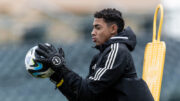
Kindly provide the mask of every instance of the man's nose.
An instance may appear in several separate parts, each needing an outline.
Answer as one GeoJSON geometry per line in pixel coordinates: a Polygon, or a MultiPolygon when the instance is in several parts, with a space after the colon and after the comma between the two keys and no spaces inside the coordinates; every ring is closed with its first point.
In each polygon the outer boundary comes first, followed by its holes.
{"type": "Polygon", "coordinates": [[[95,34],[94,28],[91,33],[92,36],[96,35],[95,34]]]}

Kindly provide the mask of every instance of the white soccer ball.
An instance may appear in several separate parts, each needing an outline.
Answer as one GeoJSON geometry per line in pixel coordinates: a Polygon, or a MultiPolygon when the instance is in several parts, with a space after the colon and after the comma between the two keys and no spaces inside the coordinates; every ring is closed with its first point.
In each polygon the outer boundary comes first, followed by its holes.
{"type": "Polygon", "coordinates": [[[34,47],[30,49],[27,53],[25,57],[25,65],[26,69],[33,77],[42,78],[46,78],[52,75],[54,72],[51,68],[47,67],[44,66],[46,65],[42,65],[44,64],[36,61],[35,60],[37,56],[36,52],[35,51],[38,47],[39,46],[34,46],[34,47]]]}

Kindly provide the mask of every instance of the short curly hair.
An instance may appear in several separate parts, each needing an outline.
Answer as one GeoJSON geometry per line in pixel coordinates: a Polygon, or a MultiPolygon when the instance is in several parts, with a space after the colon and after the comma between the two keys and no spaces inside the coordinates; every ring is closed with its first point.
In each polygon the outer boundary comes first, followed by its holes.
{"type": "Polygon", "coordinates": [[[122,13],[114,8],[106,8],[108,9],[104,9],[95,13],[94,16],[94,18],[103,18],[106,23],[113,23],[117,24],[118,28],[117,32],[119,33],[120,32],[124,29],[124,25],[125,25],[124,21],[122,17],[122,13]]]}

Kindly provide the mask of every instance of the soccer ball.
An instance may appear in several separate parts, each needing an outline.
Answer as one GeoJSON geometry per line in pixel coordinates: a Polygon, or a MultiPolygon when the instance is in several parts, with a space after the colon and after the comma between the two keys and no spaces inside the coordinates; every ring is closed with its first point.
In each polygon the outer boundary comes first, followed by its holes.
{"type": "Polygon", "coordinates": [[[30,49],[27,53],[25,57],[25,65],[26,69],[33,77],[40,78],[46,78],[52,75],[54,72],[51,68],[47,67],[44,66],[46,65],[42,65],[44,64],[36,61],[35,60],[37,57],[38,56],[35,51],[38,47],[39,46],[34,46],[34,47],[30,49]]]}

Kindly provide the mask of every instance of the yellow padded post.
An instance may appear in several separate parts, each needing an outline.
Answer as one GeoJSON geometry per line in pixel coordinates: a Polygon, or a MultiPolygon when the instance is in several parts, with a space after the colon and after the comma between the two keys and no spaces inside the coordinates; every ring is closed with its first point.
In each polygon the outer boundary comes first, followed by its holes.
{"type": "Polygon", "coordinates": [[[161,41],[160,40],[162,26],[163,20],[163,6],[160,4],[159,4],[156,9],[154,17],[153,30],[153,35],[152,42],[149,42],[146,46],[144,56],[143,73],[143,78],[146,82],[147,83],[150,90],[155,100],[155,101],[159,101],[160,96],[161,86],[163,74],[164,64],[165,60],[166,46],[165,42],[161,41]],[[159,26],[158,35],[156,39],[156,24],[157,16],[159,9],[161,10],[161,14],[159,26]]]}

